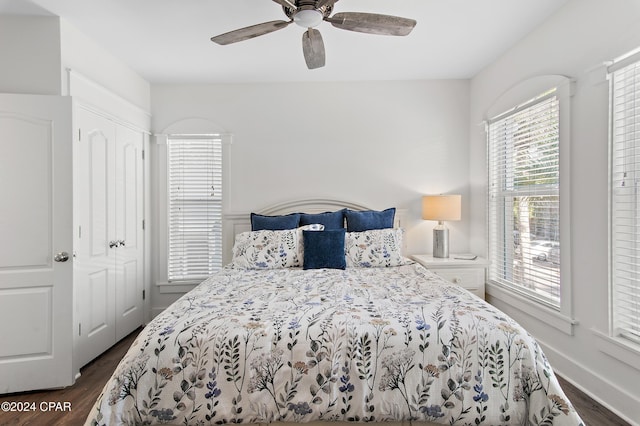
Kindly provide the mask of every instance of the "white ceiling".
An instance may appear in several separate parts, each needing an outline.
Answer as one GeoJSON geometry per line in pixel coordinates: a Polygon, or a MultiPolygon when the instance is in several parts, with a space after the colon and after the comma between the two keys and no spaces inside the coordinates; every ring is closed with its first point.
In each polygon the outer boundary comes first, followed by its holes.
{"type": "Polygon", "coordinates": [[[282,30],[253,39],[225,46],[212,43],[209,37],[239,28],[271,20],[287,19],[279,5],[271,0],[0,0],[0,14],[28,14],[60,16],[131,67],[150,83],[226,83],[235,82],[393,80],[469,78],[475,75],[565,4],[569,0],[342,0],[335,4],[334,12],[368,12],[401,16],[418,20],[415,29],[408,37],[379,36],[341,30],[325,22],[316,27],[322,32],[327,54],[326,67],[308,71],[303,58],[301,40],[304,29],[292,24],[282,30]]]}

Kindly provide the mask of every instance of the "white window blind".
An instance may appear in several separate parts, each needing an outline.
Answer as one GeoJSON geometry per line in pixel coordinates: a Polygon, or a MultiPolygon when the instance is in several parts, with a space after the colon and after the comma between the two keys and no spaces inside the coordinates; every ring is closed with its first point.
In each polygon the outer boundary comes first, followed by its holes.
{"type": "Polygon", "coordinates": [[[640,343],[640,199],[639,195],[640,163],[640,60],[615,70],[610,77],[611,91],[611,129],[612,133],[611,160],[611,216],[612,314],[613,334],[640,343]]]}
{"type": "Polygon", "coordinates": [[[222,263],[222,139],[217,134],[204,136],[172,136],[168,138],[168,195],[169,201],[168,224],[168,281],[187,281],[204,279],[220,268],[222,263]]]}
{"type": "Polygon", "coordinates": [[[554,89],[491,120],[488,126],[489,210],[489,250],[491,261],[489,277],[491,281],[515,290],[519,293],[555,307],[560,307],[560,190],[559,102],[554,89]]]}

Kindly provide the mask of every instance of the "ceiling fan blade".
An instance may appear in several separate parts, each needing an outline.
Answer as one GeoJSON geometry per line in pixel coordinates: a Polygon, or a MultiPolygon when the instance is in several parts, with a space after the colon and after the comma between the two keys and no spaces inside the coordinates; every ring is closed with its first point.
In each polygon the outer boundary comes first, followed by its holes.
{"type": "Polygon", "coordinates": [[[346,30],[372,34],[399,36],[405,36],[409,34],[416,25],[416,20],[388,15],[353,12],[342,12],[325,19],[335,27],[346,30]]]}
{"type": "Polygon", "coordinates": [[[272,0],[275,2],[281,5],[281,6],[293,9],[295,9],[297,8],[293,1],[287,0],[272,0]]]}
{"type": "Polygon", "coordinates": [[[270,33],[284,28],[289,25],[292,21],[276,20],[278,21],[271,21],[235,30],[212,37],[211,41],[221,45],[225,45],[246,40],[270,33]]]}
{"type": "Polygon", "coordinates": [[[322,67],[325,65],[325,49],[322,37],[319,31],[310,27],[303,35],[303,53],[308,69],[314,69],[322,67]]]}
{"type": "Polygon", "coordinates": [[[339,0],[319,0],[316,4],[316,9],[319,9],[324,6],[331,6],[337,2],[339,0]]]}

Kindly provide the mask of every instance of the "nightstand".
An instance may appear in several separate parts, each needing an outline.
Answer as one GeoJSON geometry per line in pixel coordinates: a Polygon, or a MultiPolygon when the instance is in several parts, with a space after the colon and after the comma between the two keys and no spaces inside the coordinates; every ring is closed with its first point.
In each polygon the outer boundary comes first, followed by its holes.
{"type": "Polygon", "coordinates": [[[451,254],[449,258],[435,258],[431,255],[412,255],[411,258],[426,268],[447,280],[462,287],[484,299],[486,269],[490,264],[488,260],[484,258],[478,257],[474,260],[469,260],[455,259],[456,254],[451,254]]]}

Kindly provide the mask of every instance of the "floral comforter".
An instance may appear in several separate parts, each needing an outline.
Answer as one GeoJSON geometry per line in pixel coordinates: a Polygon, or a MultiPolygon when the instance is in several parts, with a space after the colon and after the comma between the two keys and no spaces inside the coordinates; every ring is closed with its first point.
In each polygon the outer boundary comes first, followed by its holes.
{"type": "Polygon", "coordinates": [[[582,425],[582,421],[568,401],[537,342],[513,320],[485,302],[414,264],[396,267],[305,270],[295,268],[268,270],[223,269],[173,304],[142,331],[111,377],[87,419],[86,425],[159,424],[205,425],[209,424],[328,421],[424,421],[455,425],[582,425]]]}

